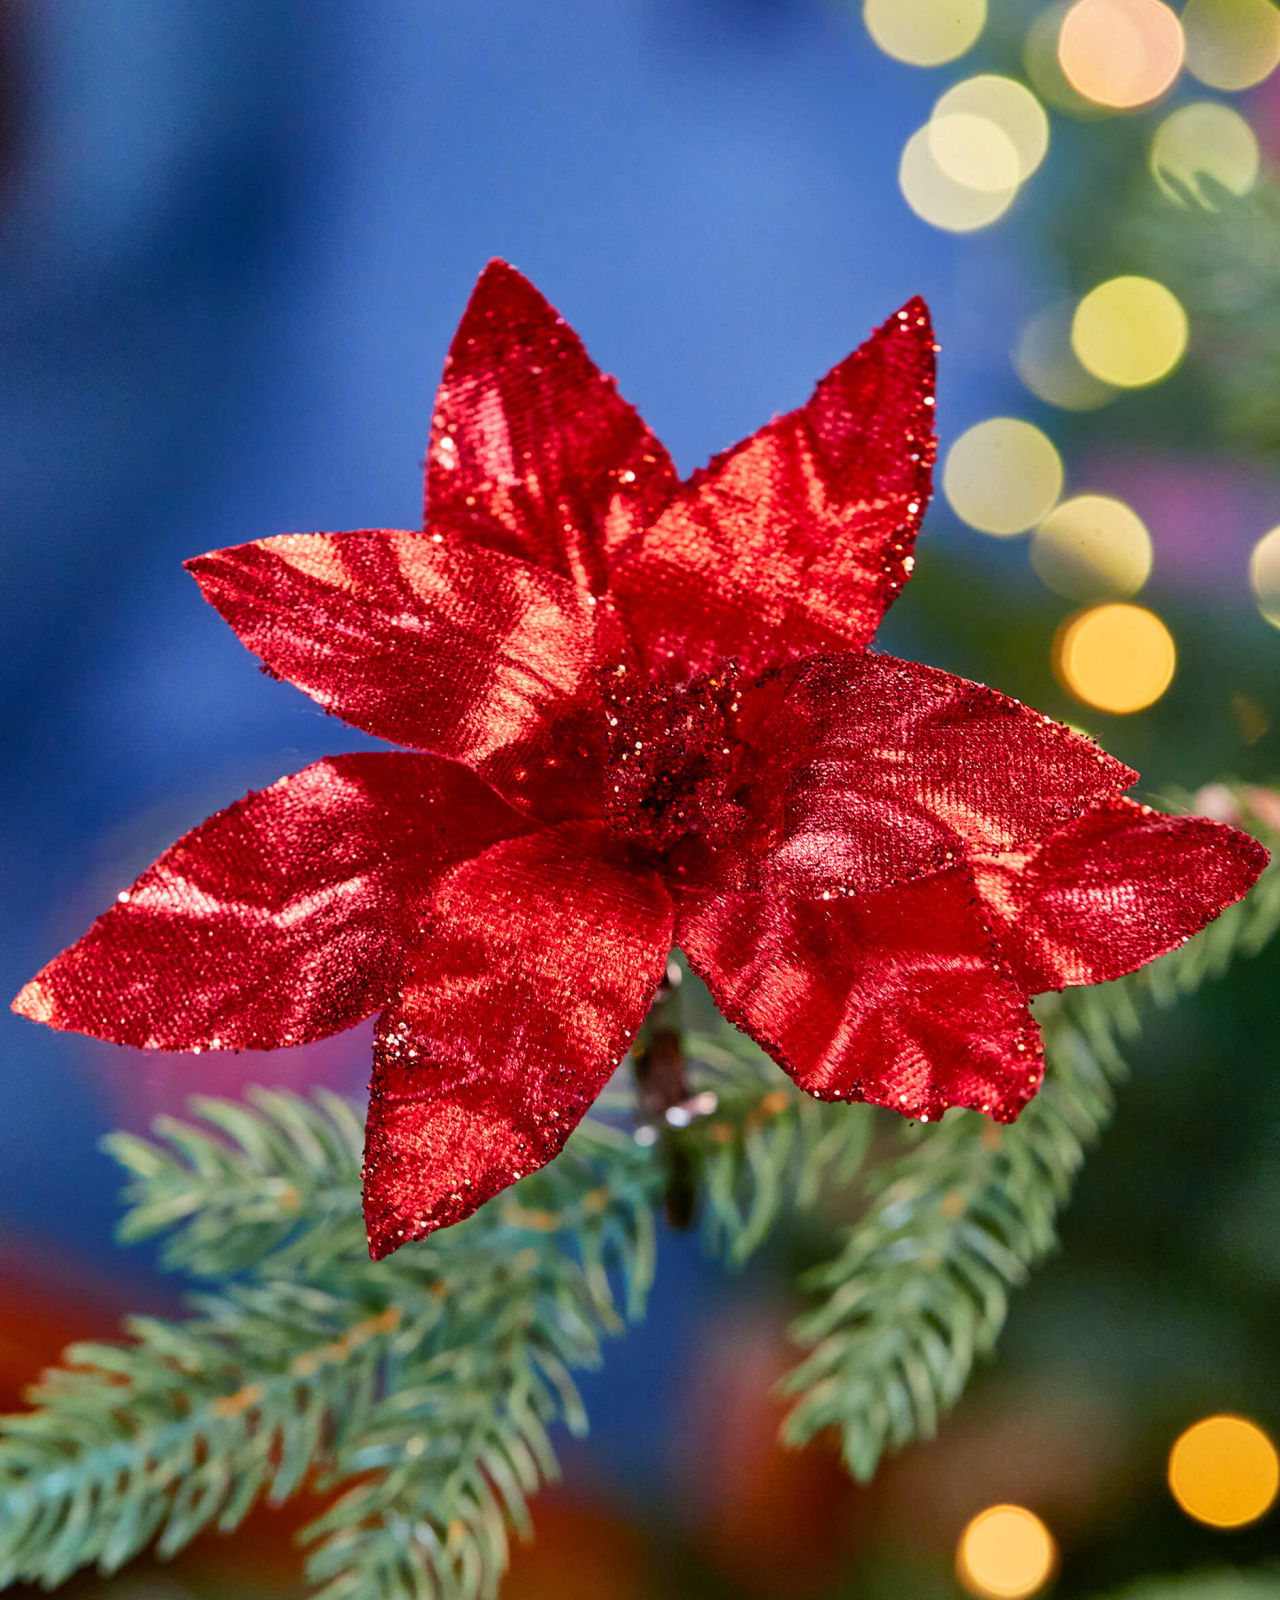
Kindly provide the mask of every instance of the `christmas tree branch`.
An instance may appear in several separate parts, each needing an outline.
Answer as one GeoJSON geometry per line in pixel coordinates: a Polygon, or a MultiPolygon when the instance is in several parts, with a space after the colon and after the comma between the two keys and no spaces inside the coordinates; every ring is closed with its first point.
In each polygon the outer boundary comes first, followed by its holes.
{"type": "MultiPolygon", "coordinates": [[[[367,1259],[358,1199],[362,1129],[350,1105],[321,1089],[310,1098],[250,1089],[245,1102],[193,1099],[193,1120],[158,1118],[153,1139],[113,1134],[106,1143],[130,1174],[124,1238],[164,1237],[164,1263],[225,1286],[193,1299],[191,1320],[132,1319],[124,1329],[130,1343],[80,1346],[30,1394],[35,1409],[0,1426],[0,1582],[26,1578],[55,1584],[87,1562],[111,1571],[153,1540],[168,1555],[205,1528],[233,1529],[260,1496],[279,1502],[302,1486],[346,1489],[310,1530],[309,1575],[328,1599],[393,1594],[467,1598],[491,1594],[506,1562],[508,1527],[525,1525],[527,1496],[556,1469],[547,1433],[556,1424],[585,1427],[571,1372],[596,1363],[601,1340],[641,1313],[653,1266],[653,1211],[665,1179],[646,1134],[587,1119],[561,1158],[464,1222],[375,1266],[367,1259]]],[[[788,1198],[788,1181],[812,1187],[822,1166],[846,1169],[861,1156],[866,1117],[814,1103],[780,1081],[752,1046],[690,1040],[691,1098],[664,1113],[705,1188],[708,1240],[736,1261],[757,1244],[788,1198]]]]}
{"type": "Polygon", "coordinates": [[[1202,1572],[1144,1579],[1107,1598],[1107,1600],[1280,1600],[1280,1572],[1272,1567],[1263,1570],[1202,1572]]]}
{"type": "MultiPolygon", "coordinates": [[[[952,1113],[937,1127],[908,1134],[908,1149],[879,1169],[868,1187],[873,1206],[849,1234],[841,1253],[807,1280],[818,1304],[794,1324],[794,1338],[809,1353],[783,1384],[795,1401],[783,1431],[789,1442],[800,1445],[828,1426],[838,1431],[845,1461],[860,1481],[872,1477],[884,1453],[935,1433],[939,1419],[960,1398],[976,1360],[990,1352],[1005,1321],[1011,1292],[1056,1242],[1056,1218],[1089,1147],[1110,1119],[1115,1088],[1126,1072],[1117,1041],[1136,1032],[1144,1003],[1168,1005],[1224,970],[1234,958],[1257,952],[1280,928],[1280,866],[1273,862],[1249,896],[1179,949],[1120,982],[1041,998],[1036,1008],[1045,1036],[1048,1068],[1044,1087],[1013,1125],[1001,1128],[970,1112],[952,1113]]],[[[1251,816],[1255,832],[1268,834],[1260,818],[1251,816]]]]}
{"type": "Polygon", "coordinates": [[[181,1218],[171,1256],[203,1274],[221,1275],[232,1261],[250,1277],[193,1300],[190,1320],[133,1319],[124,1327],[130,1343],[82,1345],[30,1395],[36,1410],[6,1420],[0,1434],[0,1580],[35,1579],[53,1585],[87,1562],[111,1571],[152,1540],[169,1555],[206,1527],[233,1528],[261,1495],[282,1501],[308,1480],[318,1489],[350,1485],[310,1531],[309,1574],[328,1596],[400,1594],[471,1597],[491,1593],[506,1562],[507,1525],[524,1521],[526,1496],[555,1468],[546,1433],[553,1424],[585,1425],[570,1373],[597,1361],[601,1339],[641,1311],[652,1270],[652,1170],[635,1146],[592,1129],[563,1159],[475,1218],[375,1267],[364,1251],[349,1113],[338,1101],[257,1094],[253,1108],[202,1102],[212,1130],[166,1121],[165,1145],[116,1140],[135,1174],[135,1236],[181,1218]],[[285,1181],[295,1185],[285,1238],[263,1197],[285,1181]],[[336,1220],[332,1249],[321,1258],[320,1233],[336,1220]],[[336,1199],[345,1172],[347,1216],[336,1199]]]}

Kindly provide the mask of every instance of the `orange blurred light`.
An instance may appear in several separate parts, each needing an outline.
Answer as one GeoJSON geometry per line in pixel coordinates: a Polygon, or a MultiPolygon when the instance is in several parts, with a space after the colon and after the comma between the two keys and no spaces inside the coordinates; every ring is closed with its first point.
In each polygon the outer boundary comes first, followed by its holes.
{"type": "Polygon", "coordinates": [[[1170,88],[1183,66],[1186,40],[1178,16],[1161,0],[1077,0],[1064,18],[1058,40],[1059,65],[1070,84],[1080,94],[1099,105],[1117,109],[1129,109],[1152,102],[1170,88]]]}
{"type": "Polygon", "coordinates": [[[956,1570],[959,1581],[971,1594],[987,1600],[1021,1600],[1040,1591],[1052,1575],[1056,1562],[1056,1547],[1051,1534],[1040,1518],[1025,1508],[1014,1505],[992,1506],[972,1519],[960,1537],[956,1558],[956,1570]]]}
{"type": "Polygon", "coordinates": [[[1065,687],[1083,702],[1113,714],[1130,714],[1146,708],[1163,696],[1176,671],[1176,646],[1165,624],[1151,610],[1128,603],[1109,603],[1092,607],[1069,618],[1058,632],[1053,657],[1056,674],[1065,687]]]}
{"type": "Polygon", "coordinates": [[[1185,1431],[1174,1444],[1168,1464],[1169,1487],[1180,1507],[1192,1518],[1215,1528],[1236,1528],[1254,1522],[1270,1509],[1280,1489],[1280,1459],[1268,1435],[1254,1423],[1240,1416],[1220,1415],[1203,1419],[1185,1431]]]}

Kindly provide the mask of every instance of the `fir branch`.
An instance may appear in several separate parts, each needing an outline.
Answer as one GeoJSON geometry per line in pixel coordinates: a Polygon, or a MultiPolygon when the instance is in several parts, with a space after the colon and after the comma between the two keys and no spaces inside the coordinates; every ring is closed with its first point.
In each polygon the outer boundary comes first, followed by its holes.
{"type": "Polygon", "coordinates": [[[1110,1119],[1115,1088],[1126,1072],[1116,1041],[1135,1032],[1144,1002],[1167,1005],[1221,973],[1234,957],[1255,954],[1280,928],[1280,865],[1272,863],[1250,895],[1194,939],[1125,980],[1037,1000],[1048,1064],[1045,1086],[1013,1125],[1002,1128],[970,1112],[953,1113],[932,1130],[916,1130],[907,1150],[878,1170],[867,1190],[875,1204],[849,1234],[839,1255],[807,1279],[820,1302],[794,1325],[793,1336],[809,1353],[783,1384],[795,1402],[784,1426],[784,1438],[799,1445],[829,1426],[839,1431],[844,1458],[855,1477],[868,1481],[885,1453],[934,1434],[941,1416],[960,1398],[976,1360],[990,1352],[1005,1322],[1011,1293],[1056,1243],[1056,1219],[1088,1149],[1110,1119]]]}
{"type": "Polygon", "coordinates": [[[763,1242],[785,1209],[811,1207],[823,1182],[850,1183],[864,1159],[873,1121],[868,1106],[817,1101],[797,1088],[755,1044],[740,1033],[726,1028],[716,1035],[693,1034],[688,1041],[694,1081],[714,1098],[714,1112],[691,1123],[687,1138],[698,1154],[701,1185],[703,1236],[709,1251],[740,1267],[763,1242]]]}
{"type": "Polygon", "coordinates": [[[1106,1600],[1280,1600],[1280,1572],[1273,1567],[1259,1570],[1241,1571],[1226,1570],[1202,1573],[1193,1573],[1144,1579],[1110,1596],[1106,1600]]]}
{"type": "MultiPolygon", "coordinates": [[[[206,1101],[201,1108],[216,1130],[166,1123],[167,1150],[138,1140],[125,1146],[140,1194],[133,1232],[155,1226],[164,1201],[186,1222],[180,1256],[207,1274],[222,1271],[213,1229],[193,1227],[193,1206],[212,1185],[234,1240],[228,1258],[255,1268],[250,1279],[192,1299],[195,1316],[183,1322],[133,1318],[124,1329],[131,1343],[82,1345],[30,1395],[36,1410],[7,1419],[0,1431],[0,1583],[33,1578],[52,1586],[88,1562],[111,1571],[153,1540],[169,1555],[206,1527],[234,1528],[260,1496],[282,1501],[308,1480],[319,1489],[349,1486],[311,1530],[308,1573],[328,1597],[407,1595],[462,1600],[492,1593],[506,1561],[508,1524],[524,1522],[526,1497],[556,1468],[547,1435],[554,1423],[585,1426],[571,1372],[598,1361],[601,1339],[641,1312],[652,1269],[652,1172],[631,1143],[594,1129],[561,1159],[467,1222],[375,1266],[346,1222],[323,1261],[317,1243],[283,1258],[292,1268],[311,1260],[303,1277],[274,1276],[262,1269],[281,1258],[280,1223],[263,1213],[263,1179],[288,1173],[298,1190],[308,1238],[333,1208],[333,1179],[352,1151],[316,1132],[344,1128],[344,1113],[329,1100],[258,1094],[255,1110],[206,1101]]],[[[358,1185],[349,1202],[358,1220],[358,1185]]]]}

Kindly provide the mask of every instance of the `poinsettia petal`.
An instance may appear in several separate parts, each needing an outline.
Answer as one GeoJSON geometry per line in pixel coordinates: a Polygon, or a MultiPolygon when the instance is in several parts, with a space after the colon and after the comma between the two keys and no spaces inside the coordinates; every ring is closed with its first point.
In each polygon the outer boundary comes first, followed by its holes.
{"type": "Polygon", "coordinates": [[[439,754],[471,767],[520,808],[554,819],[588,806],[595,763],[585,759],[584,740],[601,720],[593,712],[596,639],[605,608],[566,580],[494,551],[444,545],[421,533],[366,530],[346,533],[283,535],[213,552],[187,562],[207,598],[273,674],[286,678],[341,718],[378,737],[439,754]]]}
{"type": "Polygon", "coordinates": [[[1202,817],[1163,815],[1124,797],[1105,802],[1032,849],[979,857],[974,864],[978,885],[990,912],[997,936],[1016,976],[1028,993],[1111,980],[1132,971],[1185,941],[1246,893],[1270,859],[1265,848],[1245,833],[1202,817]]]}
{"type": "Polygon", "coordinates": [[[826,901],[771,894],[726,895],[682,908],[676,940],[726,1016],[767,1050],[803,1089],[819,1098],[860,1100],[891,1107],[907,1116],[935,1120],[950,1106],[971,1107],[1011,1121],[1040,1085],[1043,1067],[1037,1031],[1021,992],[1004,967],[974,902],[972,879],[961,868],[882,893],[826,901]]]}
{"type": "Polygon", "coordinates": [[[814,894],[833,889],[869,891],[945,868],[973,852],[1039,839],[1136,780],[1137,774],[1073,731],[992,689],[923,665],[868,653],[846,653],[801,661],[745,695],[739,720],[743,737],[765,755],[752,802],[775,842],[763,858],[764,880],[791,893],[814,894]]]}
{"type": "Polygon", "coordinates": [[[445,870],[528,827],[528,823],[466,769],[427,756],[371,752],[327,758],[211,816],[172,845],[77,942],[54,959],[15,999],[13,1009],[37,1021],[119,1043],[162,1050],[259,1049],[306,1043],[350,1026],[384,1005],[395,990],[421,922],[420,900],[445,870]]]}
{"type": "Polygon", "coordinates": [[[665,969],[675,913],[658,877],[636,873],[616,859],[601,827],[572,822],[500,845],[449,875],[435,898],[431,928],[400,998],[379,1022],[367,1128],[364,1207],[374,1258],[468,1215],[493,1195],[554,1157],[618,1065],[644,1017],[665,969]]]}
{"type": "Polygon", "coordinates": [[[926,306],[915,298],[822,380],[806,405],[774,421],[696,474],[617,569],[611,589],[649,662],[685,673],[708,668],[720,657],[735,657],[748,672],[816,650],[860,647],[868,641],[910,572],[912,548],[928,498],[934,453],[933,416],[934,341],[926,306]]]}
{"type": "Polygon", "coordinates": [[[506,262],[492,261],[481,275],[450,349],[436,403],[428,461],[426,515],[429,529],[524,558],[600,593],[615,553],[658,514],[679,483],[665,449],[587,354],[578,336],[529,282],[506,262]]]}

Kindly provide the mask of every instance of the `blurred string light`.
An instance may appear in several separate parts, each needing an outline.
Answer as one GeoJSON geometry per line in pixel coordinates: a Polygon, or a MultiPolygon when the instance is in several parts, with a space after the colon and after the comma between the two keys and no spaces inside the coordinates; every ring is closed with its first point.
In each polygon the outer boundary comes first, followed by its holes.
{"type": "Polygon", "coordinates": [[[1203,82],[1220,90],[1239,91],[1261,82],[1280,64],[1280,14],[1272,0],[1190,0],[1181,18],[1186,37],[1188,71],[1203,82]]]}
{"type": "Polygon", "coordinates": [[[1062,409],[1081,411],[1093,409],[1111,400],[1118,391],[1086,370],[1072,348],[1071,335],[1074,307],[1069,301],[1043,309],[1026,324],[1012,352],[1014,367],[1025,386],[1039,398],[1062,409]]]}
{"type": "MultiPolygon", "coordinates": [[[[935,105],[931,126],[935,126],[949,117],[960,115],[979,119],[999,130],[1014,149],[1016,160],[1015,182],[1025,182],[1036,171],[1047,153],[1049,142],[1049,119],[1040,101],[1025,85],[1011,78],[997,74],[980,74],[961,81],[943,93],[935,105]]],[[[934,139],[935,153],[945,170],[947,163],[938,141],[934,139]]]]}
{"type": "Polygon", "coordinates": [[[1043,432],[1028,422],[1008,417],[994,417],[972,426],[955,441],[947,455],[943,476],[943,488],[956,515],[979,531],[1002,537],[1021,533],[1039,523],[1057,502],[1063,485],[1063,465],[1057,449],[1043,432]]]}
{"type": "Polygon", "coordinates": [[[1168,1464],[1168,1484],[1177,1503],[1191,1518],[1217,1528],[1238,1528],[1256,1521],[1271,1508],[1280,1489],[1280,1459],[1268,1435],[1254,1423],[1240,1416],[1220,1415],[1201,1420],[1185,1431],[1173,1445],[1168,1464]]]}
{"type": "Polygon", "coordinates": [[[1058,48],[1063,21],[1071,8],[1071,0],[1058,0],[1037,13],[1026,32],[1023,48],[1023,65],[1029,80],[1040,98],[1059,110],[1081,119],[1094,119],[1111,113],[1080,94],[1072,85],[1062,70],[1058,48]]]}
{"type": "Polygon", "coordinates": [[[995,183],[999,172],[1017,173],[1017,153],[1010,140],[993,125],[963,114],[942,119],[946,126],[935,128],[931,123],[916,131],[905,145],[899,168],[899,184],[904,197],[915,213],[934,226],[951,232],[967,232],[989,225],[1005,213],[1018,191],[1016,176],[1002,187],[980,187],[961,181],[944,170],[935,153],[937,147],[949,148],[952,169],[968,170],[985,158],[989,161],[987,183],[995,183]]]}
{"type": "Polygon", "coordinates": [[[1039,1592],[1053,1575],[1057,1556],[1055,1542],[1042,1520],[1029,1510],[1015,1505],[996,1505],[978,1514],[965,1528],[957,1546],[956,1571],[958,1579],[970,1594],[988,1600],[1022,1600],[1039,1592]]]}
{"type": "Polygon", "coordinates": [[[925,67],[937,66],[959,58],[975,44],[985,25],[987,14],[986,0],[864,0],[863,14],[865,25],[873,40],[886,54],[910,64],[925,67]]]}
{"type": "Polygon", "coordinates": [[[1006,131],[987,117],[965,111],[932,116],[925,130],[930,152],[939,170],[954,182],[971,189],[996,194],[1013,193],[1019,183],[1021,165],[1017,147],[1006,131]]]}
{"type": "Polygon", "coordinates": [[[1111,109],[1126,110],[1147,104],[1165,93],[1174,83],[1183,65],[1186,43],[1179,17],[1163,0],[1076,0],[1063,17],[1058,37],[1057,55],[1064,77],[1081,96],[1111,109]]]}
{"type": "Polygon", "coordinates": [[[1130,603],[1110,603],[1094,606],[1067,619],[1058,632],[1054,645],[1053,665],[1060,682],[1078,699],[1103,711],[1119,714],[1135,713],[1155,703],[1169,687],[1176,669],[1176,647],[1167,627],[1152,611],[1130,603]]]}
{"type": "Polygon", "coordinates": [[[1188,318],[1179,300],[1163,285],[1147,277],[1121,276],[1103,282],[1083,297],[1073,316],[1071,344],[1082,365],[1095,377],[1120,387],[1142,387],[1159,381],[1170,373],[1185,353],[1189,331],[1188,318]]]}
{"type": "Polygon", "coordinates": [[[1040,102],[1023,84],[997,74],[979,74],[954,85],[938,99],[928,123],[908,140],[900,163],[899,180],[904,197],[915,212],[934,226],[953,232],[971,231],[996,221],[1008,209],[1023,182],[1035,172],[1048,150],[1049,120],[1040,102]]]}
{"type": "Polygon", "coordinates": [[[1261,615],[1275,627],[1280,628],[1280,527],[1276,527],[1261,538],[1252,551],[1249,566],[1250,580],[1261,615]]]}
{"type": "Polygon", "coordinates": [[[1178,185],[1190,191],[1203,202],[1200,180],[1206,177],[1237,196],[1247,193],[1257,181],[1260,164],[1259,142],[1248,122],[1238,112],[1216,101],[1197,101],[1174,111],[1160,124],[1151,142],[1150,167],[1158,182],[1174,199],[1181,199],[1178,185]]]}
{"type": "Polygon", "coordinates": [[[1085,602],[1126,598],[1141,589],[1150,575],[1152,564],[1152,543],[1145,525],[1133,510],[1117,498],[1086,493],[1061,502],[1035,530],[1029,556],[1034,570],[1048,588],[1069,598],[1085,602]]]}

